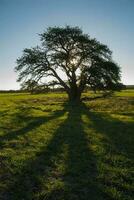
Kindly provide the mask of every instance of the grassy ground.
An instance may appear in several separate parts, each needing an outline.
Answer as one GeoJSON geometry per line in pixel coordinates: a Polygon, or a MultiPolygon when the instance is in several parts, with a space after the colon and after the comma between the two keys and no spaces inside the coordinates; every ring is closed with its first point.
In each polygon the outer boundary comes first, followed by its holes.
{"type": "MultiPolygon", "coordinates": [[[[116,93],[115,97],[93,99],[87,100],[78,106],[70,105],[66,103],[66,94],[27,95],[29,94],[0,94],[0,200],[90,200],[110,200],[114,199],[119,200],[132,200],[134,192],[134,101],[134,91],[127,90],[120,93],[116,93]]],[[[85,94],[86,97],[91,94],[85,94]]]]}

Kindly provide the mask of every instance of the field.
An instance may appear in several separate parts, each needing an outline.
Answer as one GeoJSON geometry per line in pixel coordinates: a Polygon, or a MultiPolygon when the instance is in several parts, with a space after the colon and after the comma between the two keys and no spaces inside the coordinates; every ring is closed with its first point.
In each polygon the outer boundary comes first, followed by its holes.
{"type": "Polygon", "coordinates": [[[32,95],[28,94],[0,94],[0,200],[90,200],[133,200],[134,190],[134,90],[128,90],[116,93],[113,97],[103,98],[98,98],[92,94],[83,94],[88,98],[79,105],[72,105],[67,103],[65,94],[56,93],[32,95]]]}

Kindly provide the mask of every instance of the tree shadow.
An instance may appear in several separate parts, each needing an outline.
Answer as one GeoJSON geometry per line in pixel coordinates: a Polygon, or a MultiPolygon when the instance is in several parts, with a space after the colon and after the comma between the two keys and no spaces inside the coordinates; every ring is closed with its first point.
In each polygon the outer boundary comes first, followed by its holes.
{"type": "MultiPolygon", "coordinates": [[[[105,140],[104,144],[109,144],[105,146],[112,148],[110,147],[112,146],[116,152],[125,156],[128,158],[133,159],[133,155],[134,149],[132,137],[133,136],[134,124],[132,121],[123,121],[120,119],[116,118],[111,114],[92,112],[86,112],[86,114],[88,117],[93,123],[92,127],[96,132],[100,133],[105,136],[106,140],[105,140]],[[111,142],[111,146],[110,144],[111,142]]],[[[133,114],[131,113],[127,113],[125,114],[119,113],[119,115],[124,115],[128,117],[133,117],[133,114]]]]}
{"type": "MultiPolygon", "coordinates": [[[[21,199],[30,200],[39,200],[43,199],[48,200],[85,200],[89,199],[96,200],[102,200],[113,199],[108,193],[104,191],[103,187],[105,187],[105,181],[97,179],[99,175],[98,166],[98,158],[105,162],[104,157],[106,156],[102,154],[100,158],[94,153],[90,147],[92,142],[87,137],[85,133],[85,125],[82,116],[86,115],[92,123],[88,127],[92,129],[97,133],[98,132],[102,135],[106,136],[102,142],[106,154],[111,151],[115,151],[115,153],[121,153],[125,154],[127,152],[126,156],[130,156],[131,154],[128,149],[123,150],[123,149],[117,141],[118,136],[121,143],[125,146],[125,137],[121,139],[120,135],[123,130],[127,130],[129,125],[122,122],[116,119],[104,116],[101,114],[91,112],[84,104],[77,106],[65,104],[64,106],[64,110],[60,112],[60,116],[64,115],[65,119],[58,129],[54,133],[48,144],[41,149],[40,152],[36,153],[36,156],[26,161],[22,169],[16,174],[12,177],[9,185],[3,196],[3,200],[23,200],[21,199]],[[120,126],[120,132],[117,137],[115,133],[120,126]]],[[[54,117],[58,117],[59,113],[54,115],[54,117]]],[[[130,125],[130,130],[133,127],[130,125]]],[[[120,187],[115,184],[115,187],[120,187]]],[[[41,122],[42,124],[45,120],[41,122]]],[[[27,130],[24,132],[27,133],[27,130]]]]}
{"type": "MultiPolygon", "coordinates": [[[[26,134],[30,131],[31,131],[40,126],[43,124],[47,123],[49,121],[59,117],[62,115],[64,111],[62,110],[58,110],[52,113],[48,116],[44,116],[34,117],[30,115],[31,107],[28,107],[25,109],[21,107],[17,107],[18,111],[19,112],[15,113],[15,116],[12,116],[12,123],[17,123],[17,121],[19,121],[18,124],[20,127],[21,123],[22,122],[26,122],[26,125],[16,130],[12,130],[11,127],[1,126],[0,127],[4,132],[4,134],[0,136],[0,149],[4,148],[5,143],[8,141],[10,141],[16,139],[20,136],[22,136],[26,134]]],[[[46,111],[41,109],[40,109],[42,111],[46,111]]]]}
{"type": "MultiPolygon", "coordinates": [[[[102,152],[99,152],[100,156],[98,160],[100,164],[100,169],[102,165],[103,166],[101,175],[99,177],[98,181],[103,184],[103,189],[109,193],[109,197],[111,200],[113,194],[110,195],[110,191],[113,187],[116,192],[117,196],[114,198],[117,198],[119,192],[120,198],[118,199],[132,199],[133,195],[133,162],[134,156],[133,158],[134,147],[133,142],[134,144],[134,137],[133,133],[134,127],[134,123],[131,121],[124,121],[114,115],[106,113],[88,112],[86,111],[85,115],[86,114],[88,118],[92,123],[93,124],[89,127],[93,129],[94,134],[96,134],[96,138],[100,138],[98,143],[98,147],[102,146],[103,149],[102,152]]],[[[127,117],[133,117],[133,115],[129,115],[128,113],[127,117]]]]}
{"type": "Polygon", "coordinates": [[[19,173],[14,176],[14,179],[6,192],[5,199],[8,198],[15,200],[22,199],[28,200],[35,199],[68,199],[72,200],[79,199],[86,199],[91,196],[92,200],[96,199],[96,194],[100,195],[100,199],[103,199],[104,196],[96,183],[97,170],[96,165],[96,158],[93,154],[90,149],[89,143],[84,132],[83,126],[83,122],[81,118],[83,111],[83,107],[82,105],[74,107],[67,104],[64,107],[66,119],[56,131],[46,147],[43,147],[41,151],[37,153],[36,157],[32,159],[27,161],[24,166],[19,173]]]}

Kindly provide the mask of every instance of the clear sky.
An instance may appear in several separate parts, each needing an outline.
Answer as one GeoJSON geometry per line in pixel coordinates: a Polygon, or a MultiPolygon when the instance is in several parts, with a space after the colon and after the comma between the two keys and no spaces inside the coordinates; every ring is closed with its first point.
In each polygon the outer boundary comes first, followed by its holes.
{"type": "Polygon", "coordinates": [[[19,85],[16,81],[17,75],[14,71],[15,63],[17,58],[22,55],[22,50],[29,47],[36,46],[39,42],[39,38],[38,33],[42,33],[48,26],[62,26],[67,25],[78,26],[82,28],[85,33],[89,33],[90,36],[96,38],[103,43],[108,45],[113,52],[113,59],[121,66],[122,72],[122,82],[125,84],[134,84],[134,0],[0,0],[0,89],[18,89],[19,85]]]}

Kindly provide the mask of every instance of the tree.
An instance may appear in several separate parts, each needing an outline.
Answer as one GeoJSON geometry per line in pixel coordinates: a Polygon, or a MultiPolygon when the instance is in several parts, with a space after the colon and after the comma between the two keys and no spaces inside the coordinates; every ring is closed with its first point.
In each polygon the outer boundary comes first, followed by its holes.
{"type": "Polygon", "coordinates": [[[78,27],[73,27],[67,26],[62,28],[58,27],[49,27],[44,33],[40,34],[41,45],[34,48],[28,49],[24,49],[22,57],[18,58],[17,61],[16,71],[19,72],[19,76],[18,81],[27,81],[27,79],[33,80],[39,83],[44,81],[44,84],[47,84],[48,78],[46,77],[51,77],[48,82],[51,86],[50,80],[52,80],[52,84],[58,85],[62,86],[68,95],[70,101],[79,101],[82,93],[86,85],[88,85],[94,90],[115,90],[120,83],[120,69],[118,65],[112,60],[112,53],[106,45],[102,44],[95,39],[91,39],[89,35],[83,33],[83,31],[78,27]]]}
{"type": "Polygon", "coordinates": [[[38,86],[38,82],[37,82],[34,80],[28,79],[28,80],[24,82],[21,84],[21,88],[22,90],[26,90],[32,94],[37,90],[38,86]]]}

